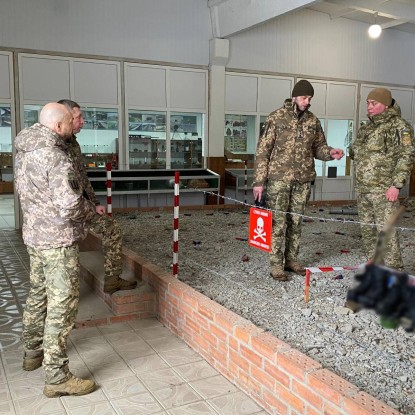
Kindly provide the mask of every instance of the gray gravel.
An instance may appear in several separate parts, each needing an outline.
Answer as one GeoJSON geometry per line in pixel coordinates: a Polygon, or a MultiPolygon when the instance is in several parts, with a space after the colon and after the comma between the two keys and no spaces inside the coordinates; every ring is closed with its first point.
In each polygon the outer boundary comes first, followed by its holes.
{"type": "MultiPolygon", "coordinates": [[[[241,209],[230,208],[209,210],[180,210],[179,251],[179,278],[200,292],[288,343],[355,385],[405,414],[415,415],[415,371],[414,334],[405,332],[401,327],[396,330],[383,329],[379,322],[379,317],[368,309],[355,314],[344,306],[347,290],[354,284],[354,271],[343,271],[312,274],[309,303],[304,302],[304,277],[293,274],[291,282],[276,282],[269,275],[268,254],[250,246],[243,239],[248,237],[249,215],[241,209]]],[[[356,266],[364,262],[357,216],[330,214],[334,207],[310,207],[305,212],[310,218],[303,222],[303,234],[299,260],[307,266],[356,266]]],[[[138,211],[115,215],[123,230],[124,245],[166,270],[170,270],[172,263],[173,208],[171,211],[138,211]]],[[[406,272],[415,275],[414,240],[414,230],[403,230],[401,234],[401,244],[406,272]]],[[[408,228],[414,228],[414,211],[409,207],[397,226],[408,228]]]]}

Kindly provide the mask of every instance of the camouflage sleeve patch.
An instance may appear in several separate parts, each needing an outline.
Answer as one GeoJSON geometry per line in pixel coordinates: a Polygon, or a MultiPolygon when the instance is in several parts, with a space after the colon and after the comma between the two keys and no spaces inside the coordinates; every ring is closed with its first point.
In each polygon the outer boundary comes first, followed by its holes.
{"type": "Polygon", "coordinates": [[[80,193],[80,186],[78,181],[74,173],[72,172],[68,172],[67,180],[68,180],[69,185],[75,193],[80,193]]]}
{"type": "Polygon", "coordinates": [[[403,146],[408,146],[412,145],[411,135],[409,130],[403,130],[401,133],[401,142],[403,146]]]}

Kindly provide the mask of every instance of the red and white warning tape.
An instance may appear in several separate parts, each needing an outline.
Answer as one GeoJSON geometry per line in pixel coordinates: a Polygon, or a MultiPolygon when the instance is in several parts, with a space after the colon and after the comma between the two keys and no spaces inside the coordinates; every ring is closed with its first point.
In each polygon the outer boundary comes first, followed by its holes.
{"type": "Polygon", "coordinates": [[[174,190],[174,212],[173,235],[173,274],[177,279],[178,273],[178,243],[179,221],[179,190],[180,176],[180,172],[176,171],[175,173],[174,190]]]}

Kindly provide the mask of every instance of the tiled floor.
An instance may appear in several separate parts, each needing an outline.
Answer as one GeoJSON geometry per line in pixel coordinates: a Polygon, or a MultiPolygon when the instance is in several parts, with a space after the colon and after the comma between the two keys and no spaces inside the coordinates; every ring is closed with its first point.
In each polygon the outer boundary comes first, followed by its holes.
{"type": "MultiPolygon", "coordinates": [[[[29,287],[28,279],[29,271],[28,257],[19,232],[12,229],[0,229],[0,414],[95,414],[99,415],[114,414],[160,414],[168,415],[207,414],[236,415],[267,414],[257,404],[229,382],[181,340],[175,336],[155,319],[139,320],[119,324],[72,330],[68,347],[71,370],[78,376],[94,379],[99,386],[96,391],[83,397],[63,397],[49,400],[42,393],[44,379],[42,368],[32,372],[22,371],[22,350],[20,341],[22,312],[29,287]]],[[[112,315],[107,306],[87,287],[82,284],[79,319],[112,315]]]]}
{"type": "Polygon", "coordinates": [[[15,227],[14,216],[14,194],[0,194],[0,229],[7,229],[15,227]]]}

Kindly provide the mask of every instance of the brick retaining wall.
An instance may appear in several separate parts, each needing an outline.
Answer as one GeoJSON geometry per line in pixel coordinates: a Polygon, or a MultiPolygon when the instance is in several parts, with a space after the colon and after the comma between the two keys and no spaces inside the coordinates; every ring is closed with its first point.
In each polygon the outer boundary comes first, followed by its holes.
{"type": "Polygon", "coordinates": [[[150,263],[129,249],[123,248],[123,252],[129,262],[133,264],[137,274],[155,290],[157,301],[157,317],[162,323],[202,356],[217,370],[245,392],[273,415],[315,415],[319,414],[332,415],[397,415],[401,413],[363,391],[325,368],[320,364],[269,333],[257,327],[249,321],[230,311],[188,286],[157,266],[150,263]]]}

